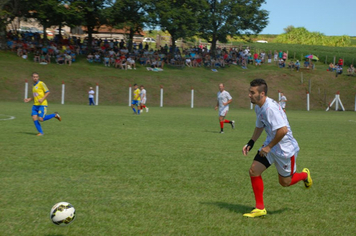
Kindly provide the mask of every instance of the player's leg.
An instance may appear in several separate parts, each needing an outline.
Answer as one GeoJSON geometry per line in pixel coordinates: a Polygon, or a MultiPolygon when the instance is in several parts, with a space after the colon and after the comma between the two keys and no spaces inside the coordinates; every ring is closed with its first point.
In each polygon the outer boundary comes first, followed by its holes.
{"type": "Polygon", "coordinates": [[[37,136],[39,136],[43,135],[43,131],[39,121],[38,118],[39,106],[34,106],[32,107],[32,111],[31,115],[36,128],[38,132],[37,136]]]}
{"type": "Polygon", "coordinates": [[[220,113],[219,120],[221,130],[220,133],[224,133],[223,128],[224,130],[224,122],[225,116],[222,116],[220,113]]]}
{"type": "Polygon", "coordinates": [[[298,152],[294,155],[288,159],[279,159],[281,158],[276,159],[276,167],[278,171],[279,175],[279,183],[284,187],[292,186],[293,185],[303,180],[306,188],[310,188],[311,187],[313,183],[310,175],[310,171],[306,168],[304,168],[302,172],[298,173],[296,171],[296,160],[298,152]]]}
{"type": "Polygon", "coordinates": [[[227,123],[231,124],[231,127],[234,128],[235,128],[235,121],[231,120],[226,120],[225,117],[226,116],[228,111],[225,111],[223,115],[224,117],[222,121],[223,123],[227,123]]]}
{"type": "Polygon", "coordinates": [[[61,116],[57,113],[59,112],[55,112],[52,114],[47,115],[47,108],[46,106],[42,106],[41,110],[41,114],[39,115],[39,119],[41,122],[49,120],[53,118],[55,118],[59,120],[60,122],[61,120],[61,116]]]}
{"type": "Polygon", "coordinates": [[[141,109],[140,110],[141,106],[140,101],[138,101],[136,105],[137,107],[137,114],[140,115],[141,109]]]}
{"type": "Polygon", "coordinates": [[[131,106],[131,107],[134,112],[135,115],[136,113],[136,109],[134,107],[135,104],[136,106],[137,102],[136,100],[133,100],[131,106]]]}
{"type": "Polygon", "coordinates": [[[261,174],[271,165],[269,159],[268,161],[266,157],[261,157],[258,152],[256,155],[252,164],[249,171],[252,187],[254,193],[256,205],[254,210],[253,210],[249,213],[244,214],[243,216],[248,217],[257,217],[262,216],[267,214],[267,211],[265,210],[263,198],[264,186],[261,174]]]}

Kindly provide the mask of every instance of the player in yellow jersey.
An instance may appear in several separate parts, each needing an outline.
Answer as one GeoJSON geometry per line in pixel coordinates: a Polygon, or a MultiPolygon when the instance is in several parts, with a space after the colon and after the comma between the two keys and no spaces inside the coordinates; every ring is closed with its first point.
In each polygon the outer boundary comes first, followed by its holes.
{"type": "Polygon", "coordinates": [[[33,98],[30,98],[24,99],[24,102],[29,102],[34,99],[34,104],[32,108],[32,112],[31,115],[35,125],[38,132],[37,136],[42,136],[43,134],[42,128],[39,122],[40,121],[42,122],[50,119],[55,118],[61,121],[61,119],[60,115],[56,112],[52,114],[48,115],[46,115],[47,110],[47,106],[48,104],[46,99],[50,93],[45,83],[39,80],[39,74],[37,73],[33,73],[32,75],[33,83],[34,81],[32,92],[33,90],[33,98]]]}
{"type": "Polygon", "coordinates": [[[141,101],[140,94],[140,89],[139,89],[137,84],[134,84],[134,87],[133,98],[131,106],[134,112],[134,114],[140,114],[140,107],[139,109],[140,103],[140,99],[141,101]],[[136,113],[136,109],[134,108],[135,104],[137,107],[137,113],[136,113]]]}

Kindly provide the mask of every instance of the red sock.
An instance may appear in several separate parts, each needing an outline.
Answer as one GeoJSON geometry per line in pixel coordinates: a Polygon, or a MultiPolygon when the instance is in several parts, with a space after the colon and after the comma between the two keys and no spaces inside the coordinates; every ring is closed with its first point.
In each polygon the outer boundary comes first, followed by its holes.
{"type": "Polygon", "coordinates": [[[230,121],[228,120],[224,120],[224,123],[230,123],[230,121]]]}
{"type": "Polygon", "coordinates": [[[290,185],[290,186],[295,184],[300,181],[304,180],[308,177],[307,173],[303,172],[299,173],[295,173],[292,177],[292,179],[290,185]]]}
{"type": "Polygon", "coordinates": [[[220,126],[222,130],[224,126],[224,122],[222,121],[220,121],[220,126]]]}
{"type": "Polygon", "coordinates": [[[144,105],[141,106],[144,108],[146,108],[146,106],[144,105]]]}
{"type": "Polygon", "coordinates": [[[264,209],[263,196],[264,187],[262,177],[260,176],[250,176],[253,190],[254,192],[256,204],[256,208],[259,209],[264,209]]]}

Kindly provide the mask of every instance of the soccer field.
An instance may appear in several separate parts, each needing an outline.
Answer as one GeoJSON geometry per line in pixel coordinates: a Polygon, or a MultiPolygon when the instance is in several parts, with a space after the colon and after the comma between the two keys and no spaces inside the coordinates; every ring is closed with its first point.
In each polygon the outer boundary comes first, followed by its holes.
{"type": "Polygon", "coordinates": [[[356,188],[354,183],[356,164],[356,156],[353,148],[356,143],[356,112],[287,111],[293,133],[301,148],[297,161],[297,172],[306,166],[310,169],[314,184],[311,189],[306,190],[302,182],[286,189],[279,185],[276,168],[272,166],[263,174],[265,203],[268,215],[262,218],[247,219],[241,216],[254,207],[254,199],[248,171],[255,153],[264,140],[265,134],[260,137],[250,155],[245,158],[240,151],[250,138],[254,129],[255,117],[254,111],[231,109],[227,117],[238,122],[234,131],[225,123],[225,134],[219,134],[218,113],[212,109],[150,107],[150,112],[136,116],[128,106],[95,106],[50,104],[48,112],[58,111],[62,117],[62,123],[54,119],[42,123],[44,137],[35,136],[37,132],[30,116],[32,104],[1,102],[0,107],[1,142],[0,173],[1,180],[0,209],[0,235],[42,235],[46,236],[63,235],[202,235],[353,235],[356,231],[355,223],[356,213],[356,188]],[[77,212],[76,219],[70,226],[60,227],[52,224],[49,218],[50,208],[59,201],[67,201],[74,205],[77,212]]]}

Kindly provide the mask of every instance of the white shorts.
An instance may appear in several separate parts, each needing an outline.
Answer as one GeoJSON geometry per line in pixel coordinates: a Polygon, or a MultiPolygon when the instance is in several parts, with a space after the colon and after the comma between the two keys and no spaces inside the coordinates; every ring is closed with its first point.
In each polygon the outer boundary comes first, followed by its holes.
{"type": "Polygon", "coordinates": [[[280,175],[284,177],[288,177],[294,174],[296,171],[297,166],[296,165],[296,161],[298,153],[297,151],[292,157],[283,157],[277,156],[270,152],[271,153],[268,153],[266,159],[267,157],[268,162],[271,164],[275,163],[276,168],[279,174],[280,175]]]}
{"type": "Polygon", "coordinates": [[[224,108],[220,110],[219,108],[219,116],[221,116],[225,117],[227,114],[229,110],[228,108],[224,108]]]}
{"type": "Polygon", "coordinates": [[[142,99],[141,102],[142,105],[146,104],[146,99],[142,99]]]}

